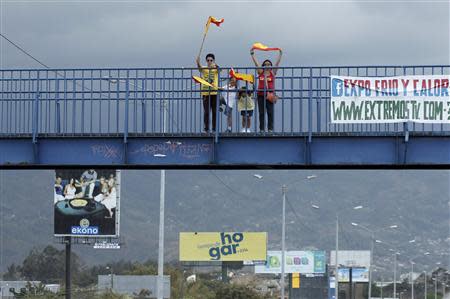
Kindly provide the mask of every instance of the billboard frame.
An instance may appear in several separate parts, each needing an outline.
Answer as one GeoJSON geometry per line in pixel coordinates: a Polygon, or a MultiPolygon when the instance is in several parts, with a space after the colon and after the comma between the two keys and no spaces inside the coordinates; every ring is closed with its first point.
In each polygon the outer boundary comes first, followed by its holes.
{"type": "Polygon", "coordinates": [[[219,263],[228,262],[261,261],[265,261],[267,258],[268,232],[243,232],[239,231],[227,232],[198,232],[192,231],[190,232],[179,232],[179,250],[178,255],[179,261],[184,263],[189,262],[196,262],[219,263]],[[264,250],[260,250],[260,246],[255,246],[252,242],[252,238],[256,238],[259,242],[264,238],[264,250]],[[250,259],[245,255],[261,256],[261,259],[250,259]],[[240,257],[237,259],[232,259],[228,258],[236,255],[240,257]],[[238,246],[244,244],[247,246],[243,248],[238,246]],[[192,236],[198,236],[196,241],[192,236]],[[208,258],[204,257],[209,254],[208,258]],[[250,235],[250,240],[247,239],[250,235]],[[216,254],[217,259],[214,258],[216,254]],[[245,237],[247,233],[247,238],[245,237]]]}
{"type": "MultiPolygon", "coordinates": [[[[53,228],[53,236],[58,239],[58,243],[64,244],[67,243],[66,238],[71,238],[71,243],[80,244],[85,244],[90,245],[98,241],[103,241],[108,238],[108,242],[113,242],[119,240],[120,236],[120,214],[121,205],[120,207],[121,199],[121,170],[114,168],[107,168],[102,167],[98,168],[91,168],[95,170],[97,169],[106,170],[114,170],[116,175],[115,178],[116,198],[115,217],[115,221],[114,225],[115,229],[115,235],[87,235],[65,234],[56,234],[53,228]]],[[[76,167],[77,168],[54,168],[55,174],[57,170],[64,170],[85,169],[76,167]]],[[[53,215],[53,225],[55,225],[55,215],[53,215]]]]}

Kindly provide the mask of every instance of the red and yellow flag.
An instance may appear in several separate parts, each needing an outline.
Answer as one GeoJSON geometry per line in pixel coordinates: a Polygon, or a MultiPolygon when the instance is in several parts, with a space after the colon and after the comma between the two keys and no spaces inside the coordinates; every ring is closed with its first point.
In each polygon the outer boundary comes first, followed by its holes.
{"type": "Polygon", "coordinates": [[[208,82],[202,78],[197,76],[192,76],[192,79],[198,83],[202,84],[204,86],[210,87],[214,89],[218,89],[218,87],[208,82]]]}
{"type": "Polygon", "coordinates": [[[218,19],[214,17],[210,16],[209,16],[206,24],[205,31],[205,35],[208,31],[209,27],[211,23],[213,23],[217,26],[219,27],[224,21],[223,17],[222,19],[218,19]]]}
{"type": "Polygon", "coordinates": [[[231,69],[229,73],[230,76],[236,78],[236,80],[242,80],[253,84],[254,82],[254,76],[251,74],[236,73],[234,70],[235,69],[231,69]]]}
{"type": "Polygon", "coordinates": [[[276,51],[281,50],[281,48],[275,47],[269,47],[261,43],[254,43],[252,47],[253,50],[257,50],[266,51],[276,51]]]}
{"type": "Polygon", "coordinates": [[[212,23],[213,23],[217,26],[221,26],[219,25],[224,22],[224,21],[223,17],[222,19],[217,19],[214,17],[210,16],[209,18],[209,22],[212,23]]]}

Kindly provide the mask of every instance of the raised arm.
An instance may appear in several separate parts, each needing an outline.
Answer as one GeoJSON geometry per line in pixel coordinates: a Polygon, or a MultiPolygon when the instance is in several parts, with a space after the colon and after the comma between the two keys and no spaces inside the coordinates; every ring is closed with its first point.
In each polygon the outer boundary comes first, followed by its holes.
{"type": "Polygon", "coordinates": [[[202,72],[202,67],[200,63],[200,56],[197,56],[196,61],[197,66],[200,72],[202,72]]]}
{"type": "Polygon", "coordinates": [[[279,65],[281,61],[282,55],[282,51],[281,48],[279,51],[279,55],[275,64],[275,67],[273,71],[274,73],[275,76],[278,70],[279,65]]]}
{"type": "MultiPolygon", "coordinates": [[[[251,48],[250,53],[251,57],[256,67],[260,67],[260,66],[258,62],[256,59],[254,54],[254,50],[252,49],[251,48]]],[[[257,69],[258,74],[260,74],[263,70],[261,69],[257,69]]]]}

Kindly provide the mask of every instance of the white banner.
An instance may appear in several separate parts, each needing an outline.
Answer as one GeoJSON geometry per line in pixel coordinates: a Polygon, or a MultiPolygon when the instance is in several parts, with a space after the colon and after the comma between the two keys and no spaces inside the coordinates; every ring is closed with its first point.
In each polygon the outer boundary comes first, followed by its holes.
{"type": "MultiPolygon", "coordinates": [[[[369,270],[366,268],[352,268],[352,282],[368,282],[369,280],[369,270]]],[[[338,274],[339,282],[349,282],[350,280],[350,269],[348,268],[339,268],[338,274]]]]}
{"type": "MultiPolygon", "coordinates": [[[[338,261],[339,265],[343,265],[345,267],[353,267],[370,268],[370,251],[362,250],[338,250],[338,261]]],[[[330,265],[334,266],[336,265],[335,258],[335,252],[334,250],[330,252],[330,265]]]]}
{"type": "MultiPolygon", "coordinates": [[[[286,251],[285,258],[285,273],[300,273],[304,274],[325,273],[326,267],[326,259],[324,251],[286,251]]],[[[267,262],[262,265],[255,265],[255,273],[266,274],[274,274],[281,273],[281,264],[282,256],[281,251],[267,251],[267,262]]]]}
{"type": "Polygon", "coordinates": [[[408,121],[422,123],[445,123],[450,124],[450,118],[449,75],[430,75],[428,76],[408,76],[386,77],[353,77],[331,76],[331,98],[330,105],[331,123],[395,123],[408,121]]]}

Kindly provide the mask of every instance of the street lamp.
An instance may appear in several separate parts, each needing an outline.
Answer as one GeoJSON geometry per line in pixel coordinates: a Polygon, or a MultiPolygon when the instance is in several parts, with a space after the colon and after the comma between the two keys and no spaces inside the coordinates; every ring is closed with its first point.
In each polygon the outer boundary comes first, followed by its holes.
{"type": "Polygon", "coordinates": [[[427,271],[425,271],[427,270],[423,271],[424,275],[424,298],[427,299],[427,271]]]}
{"type": "MultiPolygon", "coordinates": [[[[159,246],[158,251],[158,266],[157,289],[157,299],[163,299],[163,291],[164,285],[163,281],[164,265],[164,229],[165,207],[165,187],[166,183],[165,174],[165,169],[161,169],[160,194],[159,232],[159,238],[158,242],[159,246]]],[[[144,89],[140,86],[130,82],[129,78],[119,78],[115,79],[108,76],[106,76],[101,79],[107,81],[111,84],[125,83],[127,91],[130,85],[141,90],[144,89]]],[[[164,99],[162,104],[163,108],[163,128],[162,132],[165,134],[167,130],[168,124],[168,105],[167,99],[164,99]]],[[[167,155],[161,154],[155,154],[154,157],[164,157],[167,155]]]]}
{"type": "MultiPolygon", "coordinates": [[[[339,213],[344,211],[346,209],[342,210],[336,211],[336,225],[335,246],[335,299],[338,299],[339,295],[339,289],[338,274],[339,264],[338,260],[339,242],[339,213]]],[[[352,210],[359,210],[363,208],[362,204],[357,206],[353,207],[352,210]]],[[[311,204],[311,207],[315,209],[320,209],[320,207],[319,206],[315,204],[311,204]]]]}
{"type": "Polygon", "coordinates": [[[370,229],[367,227],[357,223],[353,222],[352,221],[351,225],[357,227],[358,227],[370,233],[371,235],[371,248],[370,255],[369,276],[369,285],[368,298],[371,298],[372,290],[372,274],[373,264],[374,246],[375,242],[377,243],[381,243],[381,241],[375,239],[375,232],[378,231],[378,232],[387,229],[393,229],[398,228],[398,225],[391,225],[387,227],[379,229],[375,231],[370,229]]]}
{"type": "Polygon", "coordinates": [[[281,272],[281,299],[285,299],[285,225],[286,219],[285,215],[286,197],[286,189],[287,189],[286,185],[283,185],[282,188],[282,251],[281,272]]]}
{"type": "MultiPolygon", "coordinates": [[[[411,282],[411,299],[414,299],[414,280],[413,276],[414,272],[414,264],[416,263],[413,261],[422,255],[418,255],[410,260],[411,266],[411,272],[410,276],[411,282]]],[[[430,255],[430,252],[425,252],[424,255],[430,255]]]]}
{"type": "MultiPolygon", "coordinates": [[[[285,255],[286,221],[286,197],[287,185],[283,183],[282,188],[282,236],[281,245],[282,249],[281,274],[280,280],[281,294],[281,299],[285,299],[285,255]]],[[[259,174],[255,174],[252,176],[258,179],[262,179],[264,177],[263,176],[259,174]]],[[[314,175],[313,175],[306,178],[309,180],[314,179],[318,176],[314,175]]],[[[273,180],[272,181],[278,184],[279,183],[273,180]]],[[[293,183],[295,182],[289,182],[291,183],[289,184],[293,183]]]]}
{"type": "Polygon", "coordinates": [[[400,255],[400,252],[391,248],[391,249],[388,250],[394,253],[394,278],[393,293],[393,297],[396,298],[397,292],[397,287],[396,289],[397,283],[397,271],[398,255],[400,255]]]}
{"type": "MultiPolygon", "coordinates": [[[[165,215],[165,194],[166,176],[165,169],[161,169],[160,194],[160,199],[159,232],[159,238],[158,261],[158,269],[157,292],[157,299],[163,299],[164,290],[163,292],[164,284],[163,280],[164,278],[164,229],[165,223],[164,225],[165,215]]],[[[164,100],[163,105],[164,116],[163,127],[163,133],[166,133],[168,123],[168,119],[167,115],[168,113],[167,100],[164,100]]]]}
{"type": "Polygon", "coordinates": [[[437,299],[437,277],[435,277],[431,279],[434,280],[434,298],[437,299]]]}

